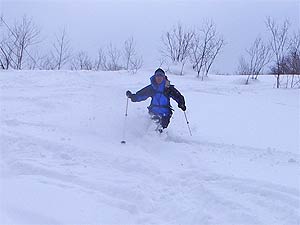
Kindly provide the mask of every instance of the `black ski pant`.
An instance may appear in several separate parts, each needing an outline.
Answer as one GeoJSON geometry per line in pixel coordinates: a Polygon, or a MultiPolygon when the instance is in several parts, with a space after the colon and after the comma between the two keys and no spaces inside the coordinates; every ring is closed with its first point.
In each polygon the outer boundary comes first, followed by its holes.
{"type": "Polygon", "coordinates": [[[169,116],[162,116],[161,119],[160,123],[163,128],[167,128],[170,122],[171,115],[167,115],[169,116]]]}

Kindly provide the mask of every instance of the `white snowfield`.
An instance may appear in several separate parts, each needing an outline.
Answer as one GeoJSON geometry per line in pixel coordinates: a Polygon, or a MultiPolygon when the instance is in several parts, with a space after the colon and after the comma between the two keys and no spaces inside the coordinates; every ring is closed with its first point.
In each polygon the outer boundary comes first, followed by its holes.
{"type": "Polygon", "coordinates": [[[144,70],[134,75],[124,72],[18,71],[0,71],[0,224],[191,224],[300,224],[300,184],[299,129],[300,91],[295,89],[274,89],[275,77],[265,76],[247,86],[243,84],[245,77],[235,76],[210,76],[204,81],[197,79],[193,73],[182,76],[168,75],[169,79],[186,98],[187,116],[194,136],[190,136],[183,113],[172,100],[174,114],[167,131],[160,135],[155,132],[147,113],[149,102],[129,103],[125,134],[126,144],[122,144],[126,102],[125,90],[136,91],[149,84],[149,78],[154,70],[144,70]]]}

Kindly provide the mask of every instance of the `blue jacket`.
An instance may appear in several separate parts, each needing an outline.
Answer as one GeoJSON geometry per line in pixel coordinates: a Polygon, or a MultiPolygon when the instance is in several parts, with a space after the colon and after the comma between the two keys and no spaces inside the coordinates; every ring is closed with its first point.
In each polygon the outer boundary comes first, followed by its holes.
{"type": "Polygon", "coordinates": [[[152,98],[151,101],[149,108],[148,106],[149,113],[150,113],[162,116],[168,116],[172,115],[172,108],[170,104],[170,98],[174,99],[178,104],[178,106],[181,105],[185,105],[185,101],[183,96],[181,94],[174,86],[175,85],[168,85],[169,81],[165,79],[163,81],[160,85],[155,82],[155,77],[154,75],[150,78],[151,84],[138,91],[137,93],[132,95],[131,100],[134,102],[138,102],[143,101],[150,97],[152,98]]]}

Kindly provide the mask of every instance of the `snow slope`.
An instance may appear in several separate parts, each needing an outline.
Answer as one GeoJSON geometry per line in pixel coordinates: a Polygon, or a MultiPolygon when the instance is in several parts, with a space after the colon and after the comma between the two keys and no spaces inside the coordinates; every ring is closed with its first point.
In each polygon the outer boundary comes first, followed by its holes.
{"type": "Polygon", "coordinates": [[[189,136],[183,113],[173,104],[175,111],[167,132],[161,135],[156,134],[148,118],[146,108],[150,101],[129,104],[125,137],[127,144],[121,145],[126,104],[125,91],[129,89],[135,92],[149,83],[149,78],[153,71],[144,70],[135,75],[123,72],[17,71],[0,71],[0,224],[300,224],[300,199],[299,114],[299,90],[273,88],[274,77],[263,77],[247,86],[242,85],[244,78],[237,76],[211,76],[204,82],[196,79],[193,74],[184,77],[168,75],[170,80],[186,96],[187,114],[194,136],[189,136]]]}

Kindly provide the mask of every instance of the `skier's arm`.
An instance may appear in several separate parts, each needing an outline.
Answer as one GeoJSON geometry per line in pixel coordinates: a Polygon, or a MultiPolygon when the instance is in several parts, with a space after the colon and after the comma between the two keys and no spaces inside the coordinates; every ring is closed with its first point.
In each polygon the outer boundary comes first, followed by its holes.
{"type": "Polygon", "coordinates": [[[170,93],[170,97],[175,100],[178,104],[178,107],[182,109],[184,112],[186,109],[184,96],[172,85],[169,87],[170,93]]]}
{"type": "Polygon", "coordinates": [[[153,94],[153,90],[151,85],[149,85],[140,90],[135,94],[132,94],[131,97],[130,96],[132,102],[138,102],[143,101],[152,96],[153,94]]]}

